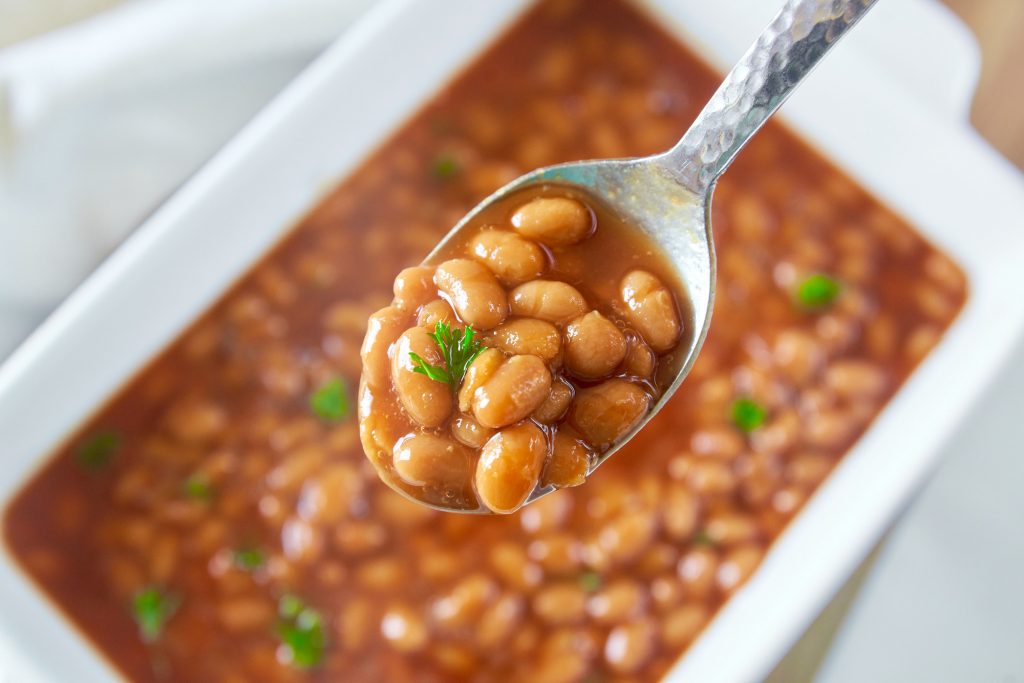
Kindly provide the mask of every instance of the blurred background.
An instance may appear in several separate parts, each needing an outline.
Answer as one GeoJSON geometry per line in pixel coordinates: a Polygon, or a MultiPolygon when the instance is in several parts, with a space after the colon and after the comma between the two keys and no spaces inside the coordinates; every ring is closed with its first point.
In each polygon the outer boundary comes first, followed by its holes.
{"type": "MultiPolygon", "coordinates": [[[[326,45],[372,4],[370,0],[0,0],[0,362],[113,248],[326,45]]],[[[1024,536],[1017,527],[1024,516],[1024,465],[1014,424],[1024,403],[1024,368],[1009,367],[946,449],[943,465],[867,564],[774,675],[779,681],[965,681],[1024,682],[1024,592],[1019,578],[1024,567],[1024,536]]],[[[945,0],[977,38],[982,67],[969,122],[1017,168],[1024,167],[1024,0],[945,0]]]]}

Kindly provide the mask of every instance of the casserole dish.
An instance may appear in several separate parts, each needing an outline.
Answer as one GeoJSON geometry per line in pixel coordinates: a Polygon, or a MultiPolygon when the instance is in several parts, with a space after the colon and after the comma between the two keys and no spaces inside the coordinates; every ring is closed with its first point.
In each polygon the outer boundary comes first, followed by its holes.
{"type": "MultiPolygon", "coordinates": [[[[173,199],[88,282],[4,368],[0,377],[0,428],[14,457],[0,482],[0,492],[6,500],[61,437],[224,289],[329,183],[347,170],[520,10],[520,3],[505,2],[479,7],[467,2],[464,7],[448,7],[452,20],[438,24],[439,9],[427,3],[383,4],[350,36],[335,47],[173,199]],[[376,83],[398,84],[363,108],[338,107],[340,93],[366,92],[376,83]],[[401,56],[390,48],[397,42],[407,47],[401,56]],[[207,228],[220,225],[214,241],[207,228]]],[[[789,109],[800,130],[877,194],[902,211],[962,264],[971,282],[971,296],[956,324],[772,549],[757,575],[724,608],[668,680],[752,680],[763,674],[870,545],[927,470],[936,444],[997,364],[1020,325],[1023,309],[1011,294],[1018,286],[1021,237],[1008,231],[1023,202],[1018,182],[977,140],[910,101],[896,108],[895,86],[878,79],[851,53],[840,53],[789,109]],[[958,194],[943,192],[940,206],[935,188],[958,187],[958,194]],[[966,201],[969,196],[987,198],[978,205],[966,201]],[[971,352],[985,343],[985,356],[971,352]]],[[[4,634],[37,675],[55,680],[102,680],[111,673],[38,597],[12,562],[3,564],[4,634]],[[57,648],[68,656],[47,657],[57,648]]],[[[651,6],[673,29],[685,24],[699,36],[713,37],[716,30],[677,2],[651,6]]]]}

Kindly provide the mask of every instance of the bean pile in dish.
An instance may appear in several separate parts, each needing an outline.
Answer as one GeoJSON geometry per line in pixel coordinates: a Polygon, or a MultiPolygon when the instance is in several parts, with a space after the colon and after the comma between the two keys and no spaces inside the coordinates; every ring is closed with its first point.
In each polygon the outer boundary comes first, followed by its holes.
{"type": "Polygon", "coordinates": [[[413,504],[381,483],[361,447],[353,405],[367,318],[391,300],[394,274],[424,256],[471,207],[513,177],[550,162],[654,154],[672,145],[719,83],[718,76],[635,9],[619,0],[544,0],[332,192],[220,301],[67,440],[4,513],[4,542],[25,571],[130,681],[199,683],[618,682],[659,680],[756,568],[776,538],[954,319],[966,295],[961,270],[895,215],[777,123],[769,123],[737,159],[716,190],[713,211],[719,271],[712,330],[685,385],[636,437],[578,487],[561,489],[511,515],[454,515],[413,504]]]}
{"type": "Polygon", "coordinates": [[[657,245],[590,199],[550,186],[511,196],[490,207],[428,263],[402,270],[394,282],[394,301],[371,316],[362,352],[363,370],[359,394],[359,420],[364,449],[386,483],[426,503],[447,508],[511,513],[535,490],[581,485],[596,459],[642,421],[675,373],[684,326],[680,301],[687,301],[657,245]]]}

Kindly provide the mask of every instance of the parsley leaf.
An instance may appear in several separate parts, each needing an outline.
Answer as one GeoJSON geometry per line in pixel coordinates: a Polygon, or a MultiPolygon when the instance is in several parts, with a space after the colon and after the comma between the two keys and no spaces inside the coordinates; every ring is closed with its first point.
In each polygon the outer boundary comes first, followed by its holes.
{"type": "Polygon", "coordinates": [[[265,562],[265,558],[263,553],[260,549],[251,547],[245,547],[234,550],[233,557],[233,563],[239,569],[250,572],[258,569],[263,566],[265,562]]]}
{"type": "Polygon", "coordinates": [[[589,593],[595,592],[600,589],[603,583],[603,580],[601,575],[595,572],[584,572],[578,576],[577,583],[582,590],[589,593]]]}
{"type": "Polygon", "coordinates": [[[177,597],[157,587],[147,587],[136,594],[132,603],[132,614],[139,628],[140,637],[146,642],[151,642],[159,638],[166,623],[177,609],[181,601],[177,597]]]}
{"type": "Polygon", "coordinates": [[[297,596],[286,594],[279,599],[279,621],[277,627],[277,633],[292,665],[301,669],[313,668],[322,661],[326,645],[326,641],[321,614],[307,605],[297,596]]]}
{"type": "Polygon", "coordinates": [[[336,422],[345,418],[349,413],[349,403],[346,385],[340,377],[335,377],[322,385],[310,396],[309,403],[311,409],[321,419],[328,422],[336,422]]]}
{"type": "Polygon", "coordinates": [[[799,283],[796,292],[796,298],[799,305],[804,309],[810,311],[819,311],[830,307],[841,291],[841,286],[836,280],[827,275],[819,273],[809,276],[799,283]]]}
{"type": "Polygon", "coordinates": [[[460,173],[460,167],[457,160],[452,155],[442,155],[434,160],[432,167],[432,172],[435,177],[442,180],[447,180],[452,178],[460,173]]]}
{"type": "Polygon", "coordinates": [[[116,453],[120,446],[121,440],[120,436],[117,432],[110,430],[105,430],[96,433],[81,445],[77,452],[78,463],[87,469],[95,471],[103,468],[116,453]]]}
{"type": "Polygon", "coordinates": [[[699,546],[712,547],[716,545],[714,540],[705,530],[701,529],[696,532],[691,540],[694,546],[699,546]]]}
{"type": "Polygon", "coordinates": [[[182,493],[188,498],[204,502],[209,501],[212,497],[212,486],[206,477],[200,474],[193,474],[182,483],[182,493]]]}
{"type": "Polygon", "coordinates": [[[767,413],[765,409],[755,401],[749,398],[740,398],[733,402],[731,414],[734,425],[742,431],[747,432],[752,432],[763,424],[767,417],[767,413]]]}
{"type": "Polygon", "coordinates": [[[460,386],[468,368],[485,348],[483,344],[474,338],[475,333],[471,326],[467,326],[464,330],[454,329],[446,322],[438,321],[431,336],[439,348],[445,364],[443,367],[430,364],[418,354],[410,352],[410,356],[416,366],[413,371],[424,375],[433,380],[451,385],[454,389],[460,386]]]}

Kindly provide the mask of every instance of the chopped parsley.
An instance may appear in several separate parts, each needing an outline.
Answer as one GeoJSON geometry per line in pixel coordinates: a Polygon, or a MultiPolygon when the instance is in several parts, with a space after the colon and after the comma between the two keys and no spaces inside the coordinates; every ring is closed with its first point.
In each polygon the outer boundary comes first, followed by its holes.
{"type": "Polygon", "coordinates": [[[767,411],[762,406],[752,399],[748,398],[741,398],[734,401],[731,411],[732,422],[740,430],[748,433],[753,431],[762,425],[765,421],[767,416],[767,411]]]}
{"type": "Polygon", "coordinates": [[[252,547],[244,547],[234,551],[233,556],[233,563],[239,569],[250,572],[258,569],[265,564],[265,557],[263,553],[260,549],[252,547]]]}
{"type": "Polygon", "coordinates": [[[348,416],[350,410],[346,384],[340,377],[336,377],[322,384],[310,397],[309,402],[311,410],[321,419],[328,422],[337,422],[348,416]]]}
{"type": "Polygon", "coordinates": [[[458,175],[461,169],[457,160],[452,155],[441,155],[434,160],[432,166],[432,173],[435,178],[442,180],[448,180],[458,175]]]}
{"type": "Polygon", "coordinates": [[[205,502],[211,500],[213,492],[212,487],[209,481],[204,475],[198,474],[193,474],[182,483],[182,493],[188,498],[205,502]]]}
{"type": "Polygon", "coordinates": [[[307,605],[297,596],[286,594],[279,599],[279,621],[277,627],[277,632],[290,664],[301,669],[313,668],[322,661],[326,645],[326,641],[321,614],[307,605]]]}
{"type": "Polygon", "coordinates": [[[139,629],[140,637],[146,642],[152,642],[159,638],[166,623],[178,608],[180,601],[177,597],[160,588],[151,586],[142,590],[135,595],[132,604],[132,611],[133,617],[139,629]]]}
{"type": "Polygon", "coordinates": [[[583,572],[577,579],[577,583],[582,590],[586,592],[595,592],[600,589],[603,584],[603,581],[601,575],[595,572],[583,572]]]}
{"type": "Polygon", "coordinates": [[[470,325],[463,330],[453,329],[447,322],[437,321],[434,332],[431,336],[441,351],[445,366],[432,365],[416,353],[410,352],[410,356],[416,365],[414,372],[425,375],[433,380],[451,385],[455,388],[459,387],[469,366],[485,348],[483,344],[474,339],[474,331],[470,325]]]}
{"type": "Polygon", "coordinates": [[[819,273],[809,276],[800,282],[796,290],[796,300],[800,307],[809,311],[818,311],[823,310],[831,306],[841,291],[841,286],[836,280],[827,275],[819,273]]]}
{"type": "Polygon", "coordinates": [[[77,452],[77,459],[80,465],[89,470],[98,470],[106,466],[119,449],[121,441],[120,435],[116,432],[111,430],[106,430],[95,433],[87,440],[81,444],[77,452]]]}
{"type": "Polygon", "coordinates": [[[696,546],[701,546],[708,547],[717,545],[711,537],[705,530],[701,529],[696,532],[691,540],[692,544],[696,546]]]}

